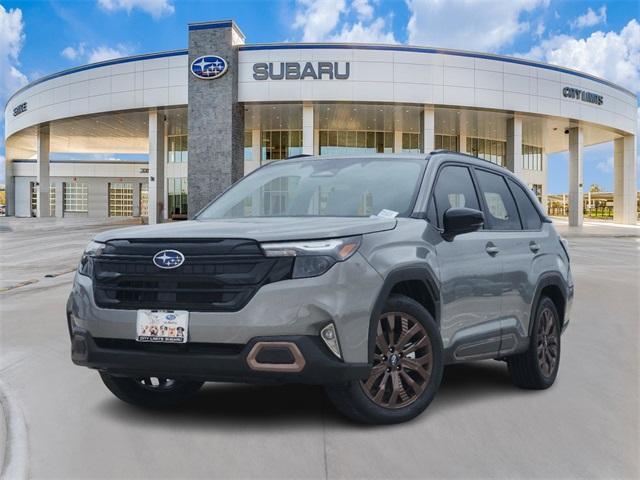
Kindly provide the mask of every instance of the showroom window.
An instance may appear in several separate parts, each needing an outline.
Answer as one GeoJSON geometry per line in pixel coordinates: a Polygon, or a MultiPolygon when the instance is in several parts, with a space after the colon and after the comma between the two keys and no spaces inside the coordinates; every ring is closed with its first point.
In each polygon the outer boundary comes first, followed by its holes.
{"type": "Polygon", "coordinates": [[[529,170],[542,171],[543,148],[529,145],[522,144],[522,148],[523,164],[523,168],[529,170]]]}
{"type": "Polygon", "coordinates": [[[64,212],[75,212],[84,213],[88,212],[88,185],[84,183],[70,182],[64,184],[64,212]]]}
{"type": "Polygon", "coordinates": [[[175,178],[167,178],[168,186],[167,192],[168,202],[168,212],[169,218],[182,217],[187,215],[187,192],[188,194],[187,178],[183,177],[179,177],[175,178]]]}
{"type": "Polygon", "coordinates": [[[245,131],[244,134],[244,161],[252,161],[253,159],[252,142],[252,131],[245,131]]]}
{"type": "Polygon", "coordinates": [[[539,202],[542,203],[542,184],[527,184],[530,189],[538,199],[539,202]]]}
{"type": "Polygon", "coordinates": [[[183,163],[187,162],[188,158],[188,135],[184,134],[178,135],[168,135],[168,163],[183,163]]]}
{"type": "Polygon", "coordinates": [[[374,153],[393,153],[394,136],[393,132],[375,131],[320,130],[319,135],[320,155],[352,155],[374,153]]]}
{"type": "Polygon", "coordinates": [[[143,216],[148,217],[148,199],[149,193],[148,188],[148,184],[140,184],[140,215],[143,216]]]}
{"type": "MultiPolygon", "coordinates": [[[[32,215],[37,215],[37,190],[35,182],[31,182],[31,205],[32,215]]],[[[56,191],[53,183],[50,186],[50,203],[49,201],[50,207],[50,216],[55,216],[56,191]]]]}
{"type": "Polygon", "coordinates": [[[421,153],[420,137],[420,133],[408,133],[404,132],[402,135],[402,153],[413,153],[417,154],[421,153]]]}
{"type": "Polygon", "coordinates": [[[133,185],[130,183],[109,183],[109,216],[114,217],[133,216],[133,185]]]}
{"type": "Polygon", "coordinates": [[[435,150],[441,149],[458,152],[459,151],[458,138],[457,136],[449,135],[435,135],[435,150]]]}
{"type": "Polygon", "coordinates": [[[302,130],[268,130],[262,132],[261,150],[262,162],[266,162],[284,159],[294,155],[298,155],[302,153],[302,130]]]}
{"type": "Polygon", "coordinates": [[[482,159],[486,160],[498,165],[504,166],[506,163],[506,142],[495,140],[473,137],[467,137],[466,144],[467,152],[482,159]]]}

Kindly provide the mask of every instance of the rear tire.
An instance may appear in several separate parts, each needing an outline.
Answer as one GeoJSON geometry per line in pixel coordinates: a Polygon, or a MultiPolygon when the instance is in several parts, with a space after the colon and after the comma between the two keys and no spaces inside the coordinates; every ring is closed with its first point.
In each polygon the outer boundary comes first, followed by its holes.
{"type": "Polygon", "coordinates": [[[560,326],[559,315],[555,305],[549,297],[542,297],[537,308],[533,326],[529,349],[523,353],[506,358],[508,368],[513,384],[524,389],[545,389],[550,387],[554,382],[557,375],[560,361],[560,326]]]}
{"type": "Polygon", "coordinates": [[[150,408],[163,408],[175,405],[185,400],[195,394],[202,386],[204,382],[178,380],[154,377],[142,377],[138,378],[113,376],[106,373],[100,372],[101,379],[106,386],[116,397],[125,402],[138,406],[150,408]]]}
{"type": "Polygon", "coordinates": [[[358,422],[370,424],[391,424],[404,422],[412,419],[424,411],[433,399],[441,382],[443,370],[443,349],[439,328],[430,313],[416,301],[406,296],[394,295],[388,299],[378,320],[376,344],[374,351],[373,366],[369,377],[364,380],[326,387],[327,394],[336,408],[349,418],[358,422]]]}

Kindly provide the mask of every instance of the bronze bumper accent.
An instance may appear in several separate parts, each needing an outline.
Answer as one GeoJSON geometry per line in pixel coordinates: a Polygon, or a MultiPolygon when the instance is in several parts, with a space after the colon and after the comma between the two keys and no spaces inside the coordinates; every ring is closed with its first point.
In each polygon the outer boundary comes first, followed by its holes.
{"type": "Polygon", "coordinates": [[[295,343],[289,342],[258,342],[252,348],[247,357],[247,363],[252,370],[270,372],[287,372],[296,373],[303,370],[306,362],[301,352],[295,343]],[[291,353],[294,362],[288,363],[262,363],[257,360],[259,353],[265,348],[286,349],[291,353]]]}

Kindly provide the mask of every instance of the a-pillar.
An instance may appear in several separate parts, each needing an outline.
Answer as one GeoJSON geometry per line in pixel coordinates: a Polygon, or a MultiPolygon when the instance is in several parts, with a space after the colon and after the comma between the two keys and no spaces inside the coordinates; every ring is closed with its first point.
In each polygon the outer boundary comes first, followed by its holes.
{"type": "Polygon", "coordinates": [[[569,129],[569,226],[582,226],[583,222],[583,129],[580,127],[573,127],[569,129]]]}
{"type": "Polygon", "coordinates": [[[149,111],[149,161],[148,194],[148,220],[149,224],[161,223],[164,217],[165,204],[164,206],[165,172],[164,136],[165,128],[164,114],[154,108],[149,111]]]}
{"type": "Polygon", "coordinates": [[[50,217],[50,128],[48,124],[44,124],[37,127],[37,173],[36,171],[37,191],[36,217],[50,217]]]}
{"type": "Polygon", "coordinates": [[[435,108],[431,105],[424,105],[421,121],[422,125],[423,147],[423,153],[429,153],[435,149],[435,108]]]}
{"type": "Polygon", "coordinates": [[[614,140],[614,221],[619,223],[628,224],[635,224],[637,221],[637,190],[636,186],[637,178],[636,153],[636,137],[633,135],[628,135],[614,140]]]}
{"type": "Polygon", "coordinates": [[[506,167],[521,179],[523,167],[522,148],[522,118],[518,115],[514,115],[513,117],[507,120],[506,157],[506,167]]]}
{"type": "Polygon", "coordinates": [[[314,108],[312,103],[305,102],[303,105],[302,120],[303,131],[302,132],[302,154],[313,155],[314,153],[314,108]]]}

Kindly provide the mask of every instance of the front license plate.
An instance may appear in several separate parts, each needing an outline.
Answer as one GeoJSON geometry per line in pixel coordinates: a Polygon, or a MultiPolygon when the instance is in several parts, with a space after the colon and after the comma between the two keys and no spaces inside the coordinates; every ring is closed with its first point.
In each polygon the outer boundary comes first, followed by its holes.
{"type": "Polygon", "coordinates": [[[138,310],[137,315],[137,331],[136,340],[142,342],[167,343],[186,343],[188,336],[188,322],[189,312],[176,310],[138,310]]]}

